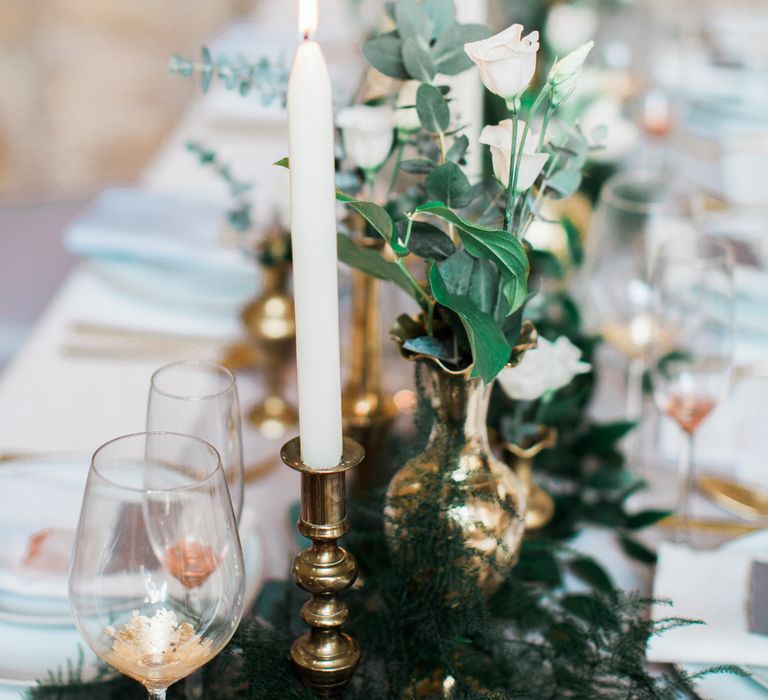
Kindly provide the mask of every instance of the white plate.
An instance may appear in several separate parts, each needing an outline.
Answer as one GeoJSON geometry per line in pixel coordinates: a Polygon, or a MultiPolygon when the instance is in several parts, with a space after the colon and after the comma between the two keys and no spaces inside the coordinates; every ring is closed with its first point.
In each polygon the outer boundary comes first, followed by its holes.
{"type": "Polygon", "coordinates": [[[258,290],[258,269],[254,263],[253,270],[222,272],[206,271],[178,268],[166,265],[133,261],[99,260],[94,263],[93,268],[100,277],[119,290],[137,298],[170,305],[209,311],[231,311],[236,310],[253,298],[258,290]]]}
{"type": "MultiPolygon", "coordinates": [[[[757,680],[720,674],[705,677],[696,683],[697,694],[704,700],[766,700],[768,696],[768,689],[757,680]]],[[[762,531],[738,539],[725,545],[724,549],[735,551],[744,551],[765,554],[768,550],[768,531],[762,531]]],[[[692,673],[703,670],[708,667],[687,664],[683,667],[687,672],[692,673]]],[[[766,669],[754,669],[765,673],[766,669]]]]}

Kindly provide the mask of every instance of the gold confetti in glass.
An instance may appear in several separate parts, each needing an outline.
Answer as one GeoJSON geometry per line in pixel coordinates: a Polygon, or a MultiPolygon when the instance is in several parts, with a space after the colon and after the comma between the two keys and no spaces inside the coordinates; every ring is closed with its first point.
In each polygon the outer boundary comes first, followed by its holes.
{"type": "Polygon", "coordinates": [[[70,578],[70,599],[77,626],[90,647],[107,663],[146,686],[150,698],[163,699],[169,686],[190,674],[217,655],[230,640],[239,623],[244,605],[243,560],[231,500],[218,453],[210,444],[192,436],[170,433],[141,433],[115,439],[99,448],[93,456],[78,528],[70,578]]]}

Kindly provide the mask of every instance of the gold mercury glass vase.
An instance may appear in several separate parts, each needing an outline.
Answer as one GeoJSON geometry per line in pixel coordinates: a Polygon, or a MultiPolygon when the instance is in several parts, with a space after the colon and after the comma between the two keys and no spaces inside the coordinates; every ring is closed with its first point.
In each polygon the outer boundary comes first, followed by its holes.
{"type": "Polygon", "coordinates": [[[392,479],[387,492],[387,532],[395,547],[408,519],[408,509],[416,509],[423,500],[446,503],[445,517],[461,530],[468,552],[468,563],[485,595],[492,595],[503,582],[503,572],[512,569],[517,562],[524,529],[525,495],[517,476],[495,456],[490,448],[486,423],[492,384],[483,384],[479,378],[469,378],[469,370],[453,372],[428,359],[418,359],[419,371],[426,400],[430,403],[434,419],[427,446],[422,453],[408,461],[392,479]]]}

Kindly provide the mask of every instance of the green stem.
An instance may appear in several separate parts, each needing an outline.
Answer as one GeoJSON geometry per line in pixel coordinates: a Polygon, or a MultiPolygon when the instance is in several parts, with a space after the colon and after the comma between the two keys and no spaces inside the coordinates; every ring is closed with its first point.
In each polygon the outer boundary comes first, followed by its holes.
{"type": "Polygon", "coordinates": [[[445,132],[440,131],[438,135],[439,136],[439,140],[441,155],[441,161],[444,165],[447,159],[447,151],[445,139],[445,132]]]}
{"type": "Polygon", "coordinates": [[[394,167],[387,191],[387,200],[388,200],[393,190],[399,175],[400,168],[404,152],[405,142],[399,141],[394,167]]]}
{"type": "Polygon", "coordinates": [[[433,300],[407,267],[404,262],[403,258],[399,257],[395,260],[397,265],[402,271],[411,283],[414,288],[428,305],[433,303],[433,300]]]}
{"type": "Polygon", "coordinates": [[[513,214],[515,198],[516,168],[517,134],[517,117],[518,111],[516,98],[508,102],[508,106],[513,124],[511,150],[509,179],[508,183],[506,204],[505,209],[505,229],[511,234],[514,228],[514,218],[513,214]]]}
{"type": "Polygon", "coordinates": [[[375,186],[377,171],[373,169],[365,169],[364,174],[365,182],[367,186],[369,199],[373,202],[375,202],[375,186]]]}
{"type": "Polygon", "coordinates": [[[544,142],[551,117],[554,113],[556,109],[550,102],[544,116],[537,146],[537,151],[541,151],[543,147],[544,142]]]}

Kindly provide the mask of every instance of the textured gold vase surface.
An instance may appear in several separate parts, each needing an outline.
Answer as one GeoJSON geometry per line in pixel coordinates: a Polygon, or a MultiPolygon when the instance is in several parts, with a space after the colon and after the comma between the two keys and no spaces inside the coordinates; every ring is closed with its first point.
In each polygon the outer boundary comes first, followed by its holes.
{"type": "Polygon", "coordinates": [[[424,501],[443,505],[450,525],[459,528],[468,551],[468,562],[482,590],[487,594],[493,593],[504,579],[501,572],[511,569],[517,562],[524,529],[525,499],[519,480],[508,467],[494,456],[489,445],[486,422],[492,384],[484,385],[481,380],[468,378],[466,373],[449,373],[429,361],[417,361],[426,400],[431,404],[434,420],[427,446],[422,453],[408,461],[392,479],[387,494],[387,530],[395,546],[408,519],[408,509],[415,509],[424,501]]]}

